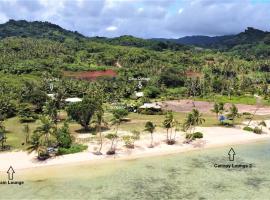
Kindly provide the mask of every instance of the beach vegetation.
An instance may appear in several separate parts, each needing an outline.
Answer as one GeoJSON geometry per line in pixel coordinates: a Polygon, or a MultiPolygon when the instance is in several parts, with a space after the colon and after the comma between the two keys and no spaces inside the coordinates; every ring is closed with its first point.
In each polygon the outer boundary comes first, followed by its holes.
{"type": "Polygon", "coordinates": [[[97,155],[101,155],[102,154],[101,151],[103,146],[103,142],[102,129],[101,131],[102,127],[102,126],[107,127],[108,125],[108,124],[104,117],[104,110],[101,106],[97,111],[95,115],[97,115],[94,117],[96,117],[94,121],[94,123],[96,127],[96,132],[97,132],[99,136],[99,140],[100,146],[98,151],[94,153],[97,155]]]}
{"type": "Polygon", "coordinates": [[[135,130],[134,129],[131,133],[133,134],[131,135],[126,135],[122,136],[122,138],[124,142],[126,147],[129,148],[133,149],[135,145],[134,146],[135,141],[140,139],[140,132],[135,130]]]}
{"type": "Polygon", "coordinates": [[[58,145],[58,147],[62,148],[66,148],[67,149],[71,147],[73,141],[73,137],[72,137],[70,132],[68,123],[66,122],[64,122],[64,124],[61,128],[57,129],[56,133],[56,137],[58,145]]]}
{"type": "Polygon", "coordinates": [[[229,113],[227,115],[228,119],[232,121],[232,125],[234,125],[235,121],[235,119],[240,117],[241,116],[238,111],[238,109],[235,104],[232,104],[230,108],[229,109],[229,113]]]}
{"type": "Polygon", "coordinates": [[[183,130],[186,131],[186,138],[190,140],[194,139],[193,138],[193,134],[195,130],[196,126],[198,126],[204,123],[205,121],[205,120],[202,116],[202,115],[197,109],[193,109],[190,113],[188,113],[185,120],[183,124],[183,130]],[[190,130],[189,134],[188,134],[187,130],[190,130]]]}
{"type": "Polygon", "coordinates": [[[127,110],[123,108],[116,108],[118,109],[114,109],[112,112],[113,116],[112,120],[111,120],[113,125],[116,125],[116,133],[117,135],[118,131],[120,125],[123,121],[124,119],[128,114],[128,110],[127,110]]]}
{"type": "Polygon", "coordinates": [[[110,149],[107,151],[107,155],[112,155],[116,153],[116,149],[117,139],[120,137],[115,133],[110,133],[105,136],[107,139],[111,140],[111,144],[110,149]]]}
{"type": "Polygon", "coordinates": [[[89,147],[86,145],[80,144],[74,143],[76,144],[70,144],[72,145],[68,148],[63,147],[59,147],[57,153],[58,155],[62,155],[69,154],[78,153],[86,150],[89,147]]]}
{"type": "Polygon", "coordinates": [[[149,121],[147,121],[145,125],[145,130],[144,128],[145,131],[150,133],[151,137],[151,142],[149,148],[153,148],[154,147],[153,142],[153,136],[156,126],[153,122],[149,121]]]}
{"type": "Polygon", "coordinates": [[[262,134],[262,129],[260,127],[256,126],[253,131],[254,133],[258,134],[262,134]]]}
{"type": "Polygon", "coordinates": [[[254,129],[248,126],[245,126],[243,129],[243,130],[251,132],[254,132],[254,129]]]}
{"type": "Polygon", "coordinates": [[[203,138],[203,133],[199,132],[195,132],[195,134],[194,132],[192,136],[193,138],[194,139],[198,139],[203,138]]]}

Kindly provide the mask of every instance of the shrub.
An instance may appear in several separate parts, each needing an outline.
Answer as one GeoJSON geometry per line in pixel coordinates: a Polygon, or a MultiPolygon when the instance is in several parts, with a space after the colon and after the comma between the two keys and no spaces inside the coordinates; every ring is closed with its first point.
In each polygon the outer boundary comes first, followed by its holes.
{"type": "Polygon", "coordinates": [[[254,130],[254,129],[248,126],[247,126],[242,129],[246,131],[253,132],[254,130]]]}
{"type": "Polygon", "coordinates": [[[258,128],[260,127],[255,127],[253,131],[254,133],[258,134],[262,134],[262,129],[258,128]]]}
{"type": "Polygon", "coordinates": [[[146,97],[153,98],[155,98],[159,96],[161,92],[160,89],[154,86],[148,86],[145,90],[144,92],[146,97]]]}
{"type": "Polygon", "coordinates": [[[126,147],[129,148],[134,148],[134,141],[132,137],[133,136],[128,135],[124,135],[122,138],[124,142],[126,147]]]}
{"type": "Polygon", "coordinates": [[[192,137],[193,135],[193,139],[202,138],[203,138],[203,133],[199,132],[194,132],[196,133],[193,133],[192,137]]]}
{"type": "Polygon", "coordinates": [[[65,121],[64,126],[57,130],[57,132],[56,136],[59,147],[67,149],[71,147],[72,141],[72,137],[70,133],[68,124],[65,121]]]}
{"type": "Polygon", "coordinates": [[[77,144],[72,144],[70,148],[66,148],[60,147],[58,150],[58,155],[72,154],[75,153],[81,152],[87,149],[88,147],[87,145],[77,144]]]}
{"type": "Polygon", "coordinates": [[[150,115],[160,115],[165,114],[161,111],[163,110],[152,108],[149,108],[145,109],[139,109],[139,113],[141,114],[150,115]]]}

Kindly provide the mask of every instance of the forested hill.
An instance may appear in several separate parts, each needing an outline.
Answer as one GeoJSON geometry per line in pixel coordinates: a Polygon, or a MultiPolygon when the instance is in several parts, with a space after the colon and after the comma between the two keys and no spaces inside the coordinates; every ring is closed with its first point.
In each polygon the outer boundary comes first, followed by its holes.
{"type": "Polygon", "coordinates": [[[49,39],[59,41],[64,41],[66,38],[81,39],[86,37],[76,31],[75,32],[69,31],[64,29],[57,25],[47,22],[42,22],[38,21],[30,22],[23,20],[10,20],[4,24],[0,24],[0,38],[3,39],[9,37],[27,37],[49,39]]]}
{"type": "Polygon", "coordinates": [[[187,46],[168,41],[156,41],[138,38],[131,36],[122,36],[114,38],[96,37],[87,37],[75,31],[74,32],[64,29],[58,25],[47,22],[42,22],[38,21],[30,22],[23,20],[10,20],[4,24],[0,24],[0,40],[9,37],[17,37],[47,39],[56,41],[63,42],[67,39],[85,40],[89,40],[101,43],[105,43],[113,45],[126,46],[145,48],[157,51],[168,50],[166,49],[175,50],[185,50],[190,48],[187,46]]]}
{"type": "Polygon", "coordinates": [[[163,40],[165,41],[158,41],[147,39],[138,38],[133,36],[127,35],[122,36],[113,38],[99,37],[93,37],[90,39],[97,42],[101,42],[106,43],[113,45],[128,46],[143,48],[141,47],[146,48],[158,51],[161,51],[165,49],[176,50],[185,50],[190,49],[189,47],[184,45],[169,41],[163,40]]]}
{"type": "Polygon", "coordinates": [[[250,27],[248,27],[245,31],[235,35],[215,36],[214,37],[204,36],[188,36],[177,39],[166,39],[162,38],[152,39],[155,41],[168,41],[173,42],[178,44],[193,45],[205,48],[215,48],[219,49],[228,50],[238,45],[259,44],[270,44],[270,32],[268,32],[260,30],[250,27]]]}

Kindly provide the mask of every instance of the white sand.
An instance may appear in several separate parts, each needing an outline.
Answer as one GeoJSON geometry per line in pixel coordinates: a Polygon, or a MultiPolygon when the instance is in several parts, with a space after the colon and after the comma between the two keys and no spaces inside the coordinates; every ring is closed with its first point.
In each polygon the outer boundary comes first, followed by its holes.
{"type": "Polygon", "coordinates": [[[235,144],[239,144],[253,142],[263,140],[270,139],[270,133],[268,129],[267,134],[257,135],[253,133],[234,128],[216,127],[201,127],[197,129],[204,133],[204,138],[193,142],[190,144],[183,144],[184,138],[184,133],[178,133],[176,138],[178,143],[174,145],[167,145],[164,141],[166,137],[166,133],[155,133],[154,138],[155,148],[148,148],[150,141],[150,135],[144,135],[140,141],[135,142],[135,149],[128,149],[124,147],[122,142],[118,143],[117,155],[109,156],[105,155],[105,153],[109,148],[110,142],[106,141],[103,148],[104,155],[100,156],[94,155],[93,153],[98,146],[98,144],[93,142],[88,144],[89,147],[87,151],[79,153],[54,157],[56,158],[51,158],[45,161],[38,161],[35,154],[27,154],[27,152],[14,152],[0,153],[0,171],[6,171],[11,165],[16,170],[36,167],[75,163],[89,161],[97,162],[102,160],[117,159],[132,159],[141,157],[170,154],[175,153],[214,147],[225,146],[235,144]]]}

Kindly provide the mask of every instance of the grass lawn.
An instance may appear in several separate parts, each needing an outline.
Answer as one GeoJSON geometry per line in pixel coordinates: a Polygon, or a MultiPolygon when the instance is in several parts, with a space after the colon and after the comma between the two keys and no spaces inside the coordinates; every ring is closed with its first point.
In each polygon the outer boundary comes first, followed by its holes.
{"type": "MultiPolygon", "coordinates": [[[[6,134],[7,138],[7,142],[6,144],[11,146],[11,150],[15,150],[16,149],[20,150],[24,150],[28,147],[27,146],[26,144],[22,145],[22,143],[25,143],[25,134],[23,131],[24,124],[20,123],[18,117],[14,117],[7,120],[5,120],[4,125],[6,129],[7,133],[6,134]]],[[[38,123],[29,123],[30,131],[33,131],[38,125],[38,123]]]]}
{"type": "MultiPolygon", "coordinates": [[[[120,125],[119,130],[128,131],[137,130],[143,132],[146,121],[153,121],[157,126],[157,130],[155,131],[159,131],[166,132],[162,127],[162,123],[166,115],[148,115],[133,113],[129,113],[128,117],[131,121],[124,122],[120,125]]],[[[7,145],[11,145],[11,150],[26,150],[27,146],[26,144],[22,145],[22,143],[25,143],[25,135],[23,131],[23,124],[19,121],[18,117],[16,117],[5,120],[4,124],[6,128],[7,132],[7,145]]],[[[219,124],[214,114],[203,114],[203,118],[205,119],[205,123],[201,126],[209,127],[210,126],[218,126],[219,124]]],[[[69,123],[70,132],[75,136],[79,134],[84,134],[79,131],[83,129],[78,123],[74,122],[69,123]]],[[[182,125],[184,121],[187,113],[180,113],[174,112],[174,116],[182,125]]],[[[33,123],[29,123],[31,133],[40,125],[40,121],[38,120],[33,123]]],[[[270,119],[270,116],[255,116],[253,120],[263,120],[270,119]]],[[[106,121],[110,123],[112,117],[112,113],[105,113],[104,117],[106,121]]],[[[243,117],[236,119],[236,124],[240,124],[243,121],[248,121],[243,117]]],[[[63,122],[58,123],[58,127],[62,126],[63,122]]],[[[113,131],[114,127],[113,126],[109,128],[113,131]]]]}
{"type": "MultiPolygon", "coordinates": [[[[202,101],[206,101],[215,102],[213,101],[228,103],[238,104],[242,104],[255,105],[256,103],[256,98],[253,96],[232,96],[230,99],[229,96],[219,95],[212,95],[214,96],[206,97],[198,97],[194,99],[197,100],[202,101]]],[[[266,100],[262,100],[261,104],[262,103],[264,105],[270,105],[270,102],[266,100]]]]}

